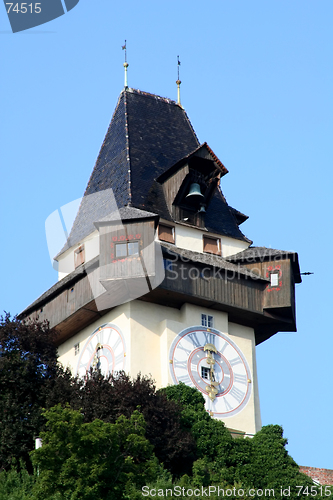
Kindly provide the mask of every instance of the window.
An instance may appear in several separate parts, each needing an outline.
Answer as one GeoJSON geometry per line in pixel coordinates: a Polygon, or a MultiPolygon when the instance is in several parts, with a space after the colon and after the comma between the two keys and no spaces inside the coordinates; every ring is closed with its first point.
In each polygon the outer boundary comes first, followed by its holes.
{"type": "Polygon", "coordinates": [[[209,328],[213,328],[214,319],[213,316],[204,314],[201,314],[201,325],[209,328]]]}
{"type": "Polygon", "coordinates": [[[74,255],[74,260],[75,268],[76,268],[85,262],[85,252],[84,245],[82,245],[77,249],[75,250],[74,255]]]}
{"type": "Polygon", "coordinates": [[[80,347],[79,343],[78,343],[74,345],[75,356],[76,356],[78,355],[80,351],[80,347]]]}
{"type": "Polygon", "coordinates": [[[201,367],[201,377],[206,380],[209,380],[210,378],[209,373],[210,375],[210,371],[209,368],[205,367],[201,367]]]}
{"type": "Polygon", "coordinates": [[[137,242],[132,242],[116,243],[115,246],[115,256],[116,258],[120,258],[129,256],[134,255],[138,255],[139,253],[139,242],[135,241],[137,242]]]}
{"type": "Polygon", "coordinates": [[[221,255],[221,243],[219,238],[215,238],[206,236],[203,236],[203,250],[204,252],[213,254],[217,255],[221,255]]]}
{"type": "Polygon", "coordinates": [[[278,286],[279,284],[279,273],[278,273],[275,272],[270,274],[270,280],[272,288],[274,286],[278,286]]]}
{"type": "Polygon", "coordinates": [[[158,229],[158,234],[159,240],[167,242],[174,244],[175,243],[175,239],[174,235],[175,233],[175,229],[174,227],[162,224],[159,224],[158,229]]]}

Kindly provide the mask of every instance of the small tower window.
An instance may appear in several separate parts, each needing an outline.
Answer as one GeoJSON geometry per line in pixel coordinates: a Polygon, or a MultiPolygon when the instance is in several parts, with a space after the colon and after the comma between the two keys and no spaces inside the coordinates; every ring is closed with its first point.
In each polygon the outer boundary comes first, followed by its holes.
{"type": "Polygon", "coordinates": [[[221,255],[221,243],[219,238],[215,238],[206,236],[203,236],[203,250],[204,252],[213,254],[217,255],[221,255]]]}
{"type": "Polygon", "coordinates": [[[82,245],[77,249],[75,250],[74,255],[74,260],[75,268],[76,268],[85,262],[85,252],[84,245],[82,245]]]}
{"type": "Polygon", "coordinates": [[[175,229],[174,227],[162,224],[159,224],[158,229],[158,234],[159,240],[167,242],[174,244],[175,242],[175,229]]]}
{"type": "Polygon", "coordinates": [[[214,324],[214,320],[213,316],[204,314],[201,314],[201,325],[205,327],[212,328],[213,328],[214,324]]]}
{"type": "Polygon", "coordinates": [[[271,285],[272,287],[280,285],[279,284],[279,273],[271,273],[270,275],[270,279],[271,285]]]}
{"type": "Polygon", "coordinates": [[[78,343],[77,342],[74,346],[74,351],[76,357],[79,353],[80,351],[80,344],[78,343]]]}
{"type": "Polygon", "coordinates": [[[120,258],[139,254],[139,242],[135,242],[117,243],[115,246],[115,254],[116,258],[120,258]]]}
{"type": "Polygon", "coordinates": [[[201,377],[206,380],[209,380],[210,376],[209,378],[209,372],[210,372],[209,368],[205,367],[201,367],[201,377]]]}

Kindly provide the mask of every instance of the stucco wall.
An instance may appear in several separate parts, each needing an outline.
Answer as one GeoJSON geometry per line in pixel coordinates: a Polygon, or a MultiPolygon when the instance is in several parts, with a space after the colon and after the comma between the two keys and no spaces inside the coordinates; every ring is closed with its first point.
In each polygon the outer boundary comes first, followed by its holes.
{"type": "Polygon", "coordinates": [[[99,326],[108,323],[112,323],[120,329],[125,340],[126,348],[126,359],[125,370],[131,377],[135,377],[139,372],[143,375],[151,376],[155,381],[158,388],[173,384],[173,380],[171,376],[169,355],[172,342],[178,334],[187,328],[201,325],[201,314],[214,315],[214,328],[230,338],[239,347],[246,359],[251,372],[251,395],[244,409],[234,416],[223,419],[228,427],[242,431],[250,435],[255,434],[261,427],[259,399],[255,355],[254,329],[233,323],[229,323],[227,313],[212,310],[190,304],[184,304],[180,310],[175,308],[167,307],[138,300],[135,300],[117,307],[92,324],[85,328],[61,345],[58,350],[60,360],[63,365],[69,367],[75,375],[81,354],[75,355],[74,345],[79,343],[81,352],[90,336],[99,326]]]}

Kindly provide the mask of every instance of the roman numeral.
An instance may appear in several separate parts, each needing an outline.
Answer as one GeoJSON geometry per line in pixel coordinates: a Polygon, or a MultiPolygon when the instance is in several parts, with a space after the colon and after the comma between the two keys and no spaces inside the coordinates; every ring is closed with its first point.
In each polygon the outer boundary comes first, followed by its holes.
{"type": "Polygon", "coordinates": [[[192,382],[188,374],[184,374],[186,375],[183,375],[179,377],[178,376],[178,381],[181,382],[185,383],[187,385],[192,385],[192,382]]]}
{"type": "MultiPolygon", "coordinates": [[[[124,358],[124,354],[122,353],[118,354],[115,358],[115,366],[119,364],[120,363],[122,363],[124,358]]],[[[114,367],[111,368],[114,369],[114,367]]]]}
{"type": "Polygon", "coordinates": [[[182,361],[174,360],[173,364],[175,368],[186,369],[187,367],[187,361],[182,361]]]}
{"type": "Polygon", "coordinates": [[[242,384],[246,384],[247,380],[247,379],[246,375],[240,374],[234,374],[234,381],[237,382],[241,383],[242,384]]]}
{"type": "Polygon", "coordinates": [[[225,397],[224,399],[226,410],[227,412],[233,409],[232,408],[232,407],[229,403],[225,397]]]}
{"type": "Polygon", "coordinates": [[[229,393],[232,396],[236,399],[239,404],[243,399],[245,395],[245,392],[243,392],[234,386],[233,386],[229,393]]]}
{"type": "Polygon", "coordinates": [[[111,331],[109,327],[107,331],[107,336],[104,342],[105,343],[108,345],[110,345],[111,336],[112,334],[112,329],[111,331]]]}
{"type": "Polygon", "coordinates": [[[88,352],[91,355],[94,351],[95,353],[95,349],[93,345],[92,346],[92,342],[89,342],[89,343],[86,348],[88,352]]]}
{"type": "Polygon", "coordinates": [[[235,358],[234,358],[231,360],[229,362],[231,366],[234,366],[238,364],[242,363],[242,361],[240,357],[238,356],[235,358]]]}
{"type": "Polygon", "coordinates": [[[222,355],[223,353],[228,346],[229,345],[227,341],[225,341],[223,346],[220,350],[219,348],[219,351],[222,355]]]}
{"type": "Polygon", "coordinates": [[[186,354],[188,357],[189,355],[191,352],[191,350],[190,349],[186,349],[181,343],[179,344],[178,344],[177,348],[183,350],[186,354]]]}
{"type": "Polygon", "coordinates": [[[191,339],[191,340],[195,347],[199,347],[201,344],[197,337],[197,334],[196,333],[192,333],[187,336],[191,339]]]}
{"type": "Polygon", "coordinates": [[[205,340],[205,344],[210,343],[214,345],[215,345],[214,341],[215,339],[215,335],[213,333],[209,332],[203,332],[204,334],[205,340]]]}
{"type": "Polygon", "coordinates": [[[117,339],[114,345],[112,347],[114,352],[115,350],[116,352],[117,347],[121,344],[121,340],[119,336],[117,336],[117,339]]]}

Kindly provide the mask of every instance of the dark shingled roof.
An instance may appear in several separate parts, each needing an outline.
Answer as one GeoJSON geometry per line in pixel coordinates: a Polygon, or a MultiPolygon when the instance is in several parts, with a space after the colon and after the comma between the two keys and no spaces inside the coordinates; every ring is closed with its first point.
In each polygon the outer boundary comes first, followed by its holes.
{"type": "Polygon", "coordinates": [[[259,259],[263,259],[270,258],[278,256],[289,255],[294,255],[296,252],[292,252],[264,247],[254,247],[252,246],[244,250],[228,257],[227,256],[227,260],[232,261],[240,262],[241,261],[249,261],[247,262],[255,261],[259,259]]]}
{"type": "Polygon", "coordinates": [[[154,213],[134,208],[135,207],[123,207],[118,210],[109,214],[98,221],[96,221],[95,225],[98,225],[98,222],[106,222],[125,221],[141,219],[154,218],[158,217],[158,215],[154,213]]]}
{"type": "Polygon", "coordinates": [[[231,211],[235,217],[237,221],[238,226],[239,225],[246,221],[249,217],[243,213],[229,206],[229,207],[231,211]]]}
{"type": "Polygon", "coordinates": [[[183,249],[175,246],[175,245],[164,242],[160,242],[161,246],[165,254],[165,250],[169,253],[178,255],[181,257],[193,262],[198,262],[203,264],[207,266],[211,266],[219,269],[223,269],[238,274],[257,280],[268,282],[269,280],[264,277],[260,277],[255,273],[248,269],[239,265],[236,265],[230,262],[226,259],[213,254],[204,253],[204,254],[186,249],[183,249]]]}
{"type": "Polygon", "coordinates": [[[299,266],[298,255],[296,252],[280,250],[264,247],[250,247],[236,254],[230,256],[226,258],[229,262],[239,263],[243,262],[244,263],[262,262],[266,260],[277,260],[290,259],[292,266],[294,274],[294,278],[296,283],[301,283],[300,268],[299,266]]]}
{"type": "MultiPolygon", "coordinates": [[[[152,212],[171,222],[172,218],[166,205],[162,185],[155,180],[173,165],[199,148],[200,144],[184,109],[172,100],[128,88],[122,91],[85,192],[69,238],[69,243],[62,249],[61,254],[70,246],[77,244],[95,229],[92,225],[120,207],[130,206],[152,212]],[[109,195],[112,188],[113,196],[109,195]]],[[[209,231],[250,242],[240,231],[234,209],[230,208],[219,188],[215,193],[207,209],[205,220],[206,227],[209,231]]]]}

